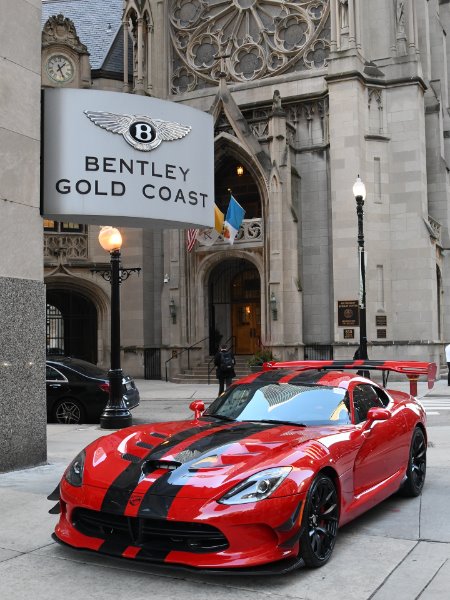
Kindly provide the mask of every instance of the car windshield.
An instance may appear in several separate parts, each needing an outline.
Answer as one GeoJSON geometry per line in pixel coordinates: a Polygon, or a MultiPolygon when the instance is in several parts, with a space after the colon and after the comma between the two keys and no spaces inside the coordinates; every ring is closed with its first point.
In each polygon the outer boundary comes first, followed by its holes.
{"type": "Polygon", "coordinates": [[[228,392],[219,397],[209,406],[203,415],[225,419],[230,419],[238,421],[277,421],[301,425],[322,425],[345,424],[350,423],[348,396],[343,388],[308,385],[297,385],[286,383],[278,383],[265,385],[245,384],[230,388],[228,392]]]}

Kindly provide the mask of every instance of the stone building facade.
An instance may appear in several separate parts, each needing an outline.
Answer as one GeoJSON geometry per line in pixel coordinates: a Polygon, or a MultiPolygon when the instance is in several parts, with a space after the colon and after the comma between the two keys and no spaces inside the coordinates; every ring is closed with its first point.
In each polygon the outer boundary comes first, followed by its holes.
{"type": "Polygon", "coordinates": [[[0,245],[0,472],[42,463],[46,461],[45,353],[45,290],[43,280],[42,246],[43,240],[42,221],[39,210],[40,102],[41,80],[40,50],[41,30],[41,0],[2,1],[0,27],[0,245]]]}
{"type": "MultiPolygon", "coordinates": [[[[216,204],[225,211],[231,191],[247,212],[236,242],[231,246],[220,240],[212,246],[198,244],[187,253],[185,231],[126,230],[123,255],[126,266],[143,266],[142,276],[122,285],[123,365],[136,375],[164,376],[165,364],[171,377],[190,362],[201,362],[212,353],[219,340],[233,342],[236,354],[249,355],[266,345],[280,358],[352,357],[359,339],[358,324],[342,315],[359,297],[356,206],[351,187],[359,173],[367,188],[364,212],[369,357],[442,360],[442,345],[450,336],[449,309],[449,193],[447,156],[449,152],[448,79],[446,31],[450,24],[450,4],[441,0],[295,0],[288,3],[264,0],[108,0],[108,13],[100,12],[100,2],[44,2],[44,24],[59,11],[74,24],[76,38],[46,39],[43,48],[43,73],[53,52],[69,53],[75,75],[65,82],[43,80],[44,85],[71,85],[155,96],[211,112],[215,121],[215,174],[216,204]],[[95,32],[85,26],[87,10],[96,26],[95,32]]],[[[96,228],[64,231],[56,224],[46,232],[45,259],[48,304],[53,307],[55,322],[69,312],[74,325],[78,313],[92,316],[81,324],[90,340],[91,360],[108,364],[108,290],[88,269],[106,260],[96,241],[96,228]]],[[[66,335],[63,343],[77,344],[66,335]]]]}

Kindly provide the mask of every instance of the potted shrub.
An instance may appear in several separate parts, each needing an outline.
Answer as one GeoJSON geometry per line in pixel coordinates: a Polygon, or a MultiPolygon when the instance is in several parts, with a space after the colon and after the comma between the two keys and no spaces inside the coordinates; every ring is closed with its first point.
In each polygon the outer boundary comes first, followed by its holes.
{"type": "Polygon", "coordinates": [[[273,354],[271,349],[267,348],[263,348],[252,355],[249,359],[247,364],[250,368],[251,372],[260,371],[264,362],[276,361],[278,360],[273,354]]]}

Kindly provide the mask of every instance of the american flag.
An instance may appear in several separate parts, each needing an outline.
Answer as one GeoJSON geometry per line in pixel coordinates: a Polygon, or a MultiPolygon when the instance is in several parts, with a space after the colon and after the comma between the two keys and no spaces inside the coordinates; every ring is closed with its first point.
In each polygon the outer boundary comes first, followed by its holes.
{"type": "Polygon", "coordinates": [[[186,240],[187,252],[191,252],[195,245],[195,244],[199,230],[197,229],[188,229],[187,231],[186,240]]]}

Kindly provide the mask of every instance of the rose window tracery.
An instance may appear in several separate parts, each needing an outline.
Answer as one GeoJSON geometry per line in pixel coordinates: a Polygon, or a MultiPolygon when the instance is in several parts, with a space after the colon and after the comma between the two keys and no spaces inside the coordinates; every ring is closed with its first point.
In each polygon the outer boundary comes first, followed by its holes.
{"type": "Polygon", "coordinates": [[[172,87],[175,93],[216,84],[220,73],[224,72],[228,81],[244,82],[265,78],[284,73],[326,67],[329,50],[329,0],[217,0],[169,0],[170,31],[173,53],[172,87]]]}

